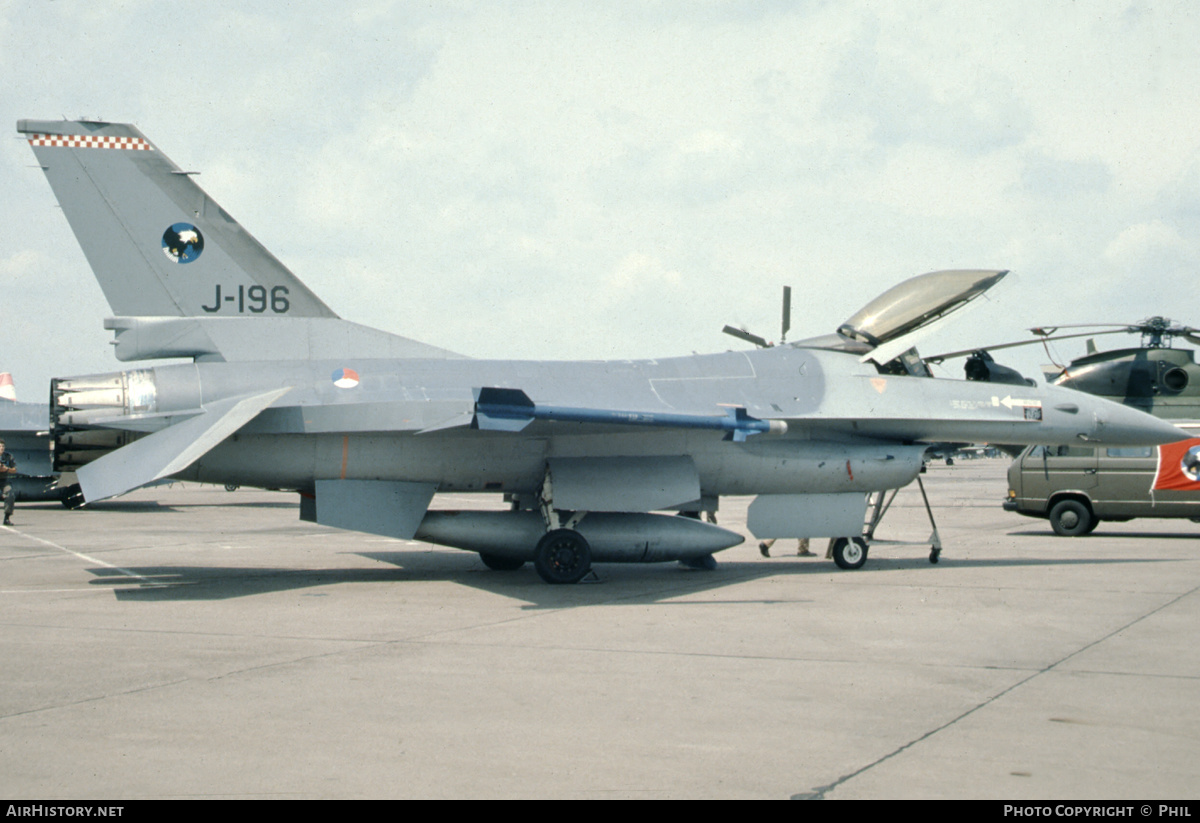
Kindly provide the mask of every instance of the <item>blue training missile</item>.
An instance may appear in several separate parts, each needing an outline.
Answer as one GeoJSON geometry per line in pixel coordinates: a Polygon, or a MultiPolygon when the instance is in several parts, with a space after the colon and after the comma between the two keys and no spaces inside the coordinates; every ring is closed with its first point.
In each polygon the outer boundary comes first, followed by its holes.
{"type": "Polygon", "coordinates": [[[750,416],[745,407],[727,407],[722,415],[650,412],[543,405],[534,403],[522,389],[484,387],[475,390],[475,413],[471,424],[473,429],[518,432],[535,420],[590,423],[721,430],[726,432],[725,439],[743,443],[748,436],[760,433],[783,434],[787,432],[787,422],[779,420],[763,420],[750,416]]]}

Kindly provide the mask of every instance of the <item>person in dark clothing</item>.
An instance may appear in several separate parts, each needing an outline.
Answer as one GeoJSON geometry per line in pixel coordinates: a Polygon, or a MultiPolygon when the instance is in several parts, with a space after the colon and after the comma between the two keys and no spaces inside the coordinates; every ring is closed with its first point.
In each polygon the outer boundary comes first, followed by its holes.
{"type": "Polygon", "coordinates": [[[12,485],[12,480],[17,472],[15,460],[11,454],[6,452],[4,440],[0,439],[0,492],[3,496],[4,514],[3,526],[11,526],[11,516],[14,510],[15,494],[12,485]]]}

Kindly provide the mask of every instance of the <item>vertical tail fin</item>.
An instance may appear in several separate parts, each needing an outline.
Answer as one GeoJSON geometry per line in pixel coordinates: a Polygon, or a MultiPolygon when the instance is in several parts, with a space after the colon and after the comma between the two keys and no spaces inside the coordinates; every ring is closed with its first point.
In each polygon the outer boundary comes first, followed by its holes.
{"type": "Polygon", "coordinates": [[[16,129],[27,137],[116,317],[229,317],[284,316],[298,318],[336,318],[335,314],[284,266],[132,125],[84,121],[20,121],[16,129]]]}
{"type": "Polygon", "coordinates": [[[16,402],[16,397],[15,388],[11,373],[0,373],[0,400],[16,402]]]}

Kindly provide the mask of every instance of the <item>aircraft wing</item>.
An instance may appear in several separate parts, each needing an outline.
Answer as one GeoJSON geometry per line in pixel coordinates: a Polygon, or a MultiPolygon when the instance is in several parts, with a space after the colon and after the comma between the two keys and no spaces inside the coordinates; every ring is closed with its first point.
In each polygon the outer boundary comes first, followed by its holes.
{"type": "Polygon", "coordinates": [[[33,403],[20,403],[8,401],[0,401],[0,431],[11,433],[27,433],[46,432],[49,427],[49,421],[48,410],[46,406],[33,403]]]}
{"type": "Polygon", "coordinates": [[[0,400],[0,436],[5,442],[5,449],[16,458],[19,475],[47,477],[51,474],[51,458],[49,446],[49,418],[47,405],[0,400]]]}

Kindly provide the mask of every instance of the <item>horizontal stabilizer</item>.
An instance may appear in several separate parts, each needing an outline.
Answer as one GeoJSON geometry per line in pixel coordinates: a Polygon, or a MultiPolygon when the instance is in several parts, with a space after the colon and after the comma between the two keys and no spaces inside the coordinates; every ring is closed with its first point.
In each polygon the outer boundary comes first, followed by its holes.
{"type": "Polygon", "coordinates": [[[291,389],[287,387],[257,395],[221,400],[205,406],[204,413],[140,439],[82,467],[76,472],[86,502],[93,502],[115,496],[182,471],[248,422],[291,389]]]}

